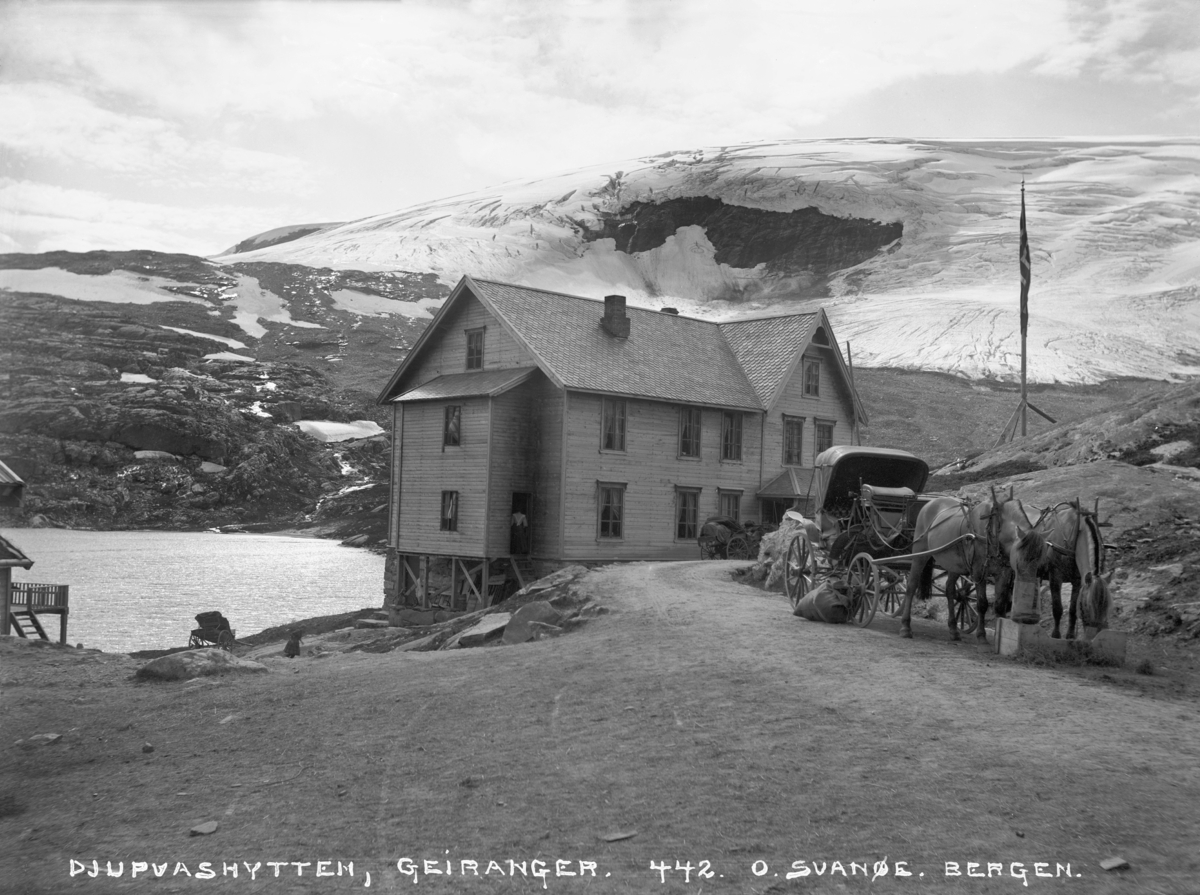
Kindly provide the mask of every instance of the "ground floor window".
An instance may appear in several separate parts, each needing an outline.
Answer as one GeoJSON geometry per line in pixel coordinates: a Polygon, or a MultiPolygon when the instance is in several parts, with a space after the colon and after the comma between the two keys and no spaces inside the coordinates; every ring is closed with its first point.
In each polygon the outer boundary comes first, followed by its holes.
{"type": "Polygon", "coordinates": [[[740,511],[742,492],[733,490],[719,489],[719,511],[721,515],[727,516],[740,523],[740,511]]]}
{"type": "Polygon", "coordinates": [[[598,486],[598,537],[603,538],[618,539],[623,538],[623,512],[625,485],[621,483],[610,483],[600,482],[598,486]]]}
{"type": "Polygon", "coordinates": [[[783,465],[802,465],[803,417],[797,417],[783,416],[784,444],[783,451],[783,465]]]}
{"type": "Polygon", "coordinates": [[[676,517],[676,539],[685,540],[695,539],[698,535],[698,522],[700,489],[686,488],[677,488],[676,493],[677,512],[676,517]]]}
{"type": "Polygon", "coordinates": [[[458,507],[458,491],[442,491],[441,510],[440,531],[457,531],[458,507]]]}
{"type": "Polygon", "coordinates": [[[818,455],[834,445],[834,432],[835,424],[833,421],[821,420],[816,420],[814,425],[815,431],[815,450],[818,455]]]}

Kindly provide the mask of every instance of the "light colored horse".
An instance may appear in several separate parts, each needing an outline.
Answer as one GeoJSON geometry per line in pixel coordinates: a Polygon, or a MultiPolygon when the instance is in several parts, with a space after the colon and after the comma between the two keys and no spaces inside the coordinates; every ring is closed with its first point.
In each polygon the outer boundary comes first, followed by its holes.
{"type": "Polygon", "coordinates": [[[1086,626],[1102,630],[1108,627],[1108,616],[1111,600],[1105,570],[1105,550],[1096,511],[1085,510],[1078,499],[1060,503],[1042,512],[1035,526],[1042,534],[1051,548],[1038,574],[1048,579],[1051,594],[1054,625],[1051,636],[1059,639],[1062,614],[1061,588],[1065,582],[1071,585],[1067,639],[1075,639],[1077,618],[1086,626]]]}
{"type": "Polygon", "coordinates": [[[954,616],[955,589],[951,583],[958,576],[971,578],[975,586],[979,624],[976,637],[986,641],[986,631],[983,623],[988,605],[986,589],[988,577],[997,576],[997,594],[1007,592],[1009,582],[1014,580],[1012,619],[1022,622],[1036,622],[1039,616],[1037,605],[1038,582],[1037,571],[1049,549],[1042,535],[1031,525],[1020,502],[1014,499],[1011,487],[1006,497],[993,490],[991,499],[972,505],[958,498],[948,497],[934,498],[922,508],[916,520],[912,552],[918,555],[910,567],[901,624],[901,635],[911,639],[911,605],[918,586],[923,597],[929,597],[934,565],[948,571],[948,624],[953,640],[960,639],[954,616]]]}

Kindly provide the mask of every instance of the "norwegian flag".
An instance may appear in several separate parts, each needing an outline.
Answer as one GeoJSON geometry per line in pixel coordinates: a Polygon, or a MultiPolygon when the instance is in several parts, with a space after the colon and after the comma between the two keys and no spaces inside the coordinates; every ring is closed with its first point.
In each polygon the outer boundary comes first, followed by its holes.
{"type": "Polygon", "coordinates": [[[1020,235],[1019,257],[1021,281],[1020,300],[1020,329],[1022,336],[1026,336],[1028,323],[1028,296],[1031,277],[1031,267],[1026,220],[1024,184],[1022,181],[1021,194],[1020,235]]]}

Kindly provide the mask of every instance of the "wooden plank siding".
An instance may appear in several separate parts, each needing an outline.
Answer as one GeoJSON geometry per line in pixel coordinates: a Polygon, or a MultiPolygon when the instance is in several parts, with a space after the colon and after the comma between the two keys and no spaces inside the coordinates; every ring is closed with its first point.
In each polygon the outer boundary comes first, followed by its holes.
{"type": "Polygon", "coordinates": [[[488,537],[484,554],[489,557],[510,556],[511,498],[513,492],[535,492],[534,468],[537,437],[534,419],[534,390],[525,384],[493,398],[491,410],[491,446],[490,503],[488,513],[488,537]]]}
{"type": "Polygon", "coordinates": [[[531,395],[536,442],[533,473],[533,503],[530,518],[531,554],[534,559],[557,559],[562,557],[563,435],[565,394],[544,376],[537,374],[528,385],[531,395]]]}
{"type": "Polygon", "coordinates": [[[766,419],[763,438],[764,444],[763,484],[782,472],[784,468],[784,416],[804,419],[801,466],[811,469],[816,459],[816,420],[835,422],[833,444],[847,444],[851,442],[852,433],[851,422],[852,402],[840,376],[836,375],[836,362],[826,346],[809,345],[793,376],[785,383],[775,406],[766,419]],[[804,365],[808,360],[818,360],[821,364],[818,396],[804,395],[804,365]]]}
{"type": "Polygon", "coordinates": [[[403,418],[401,435],[403,492],[400,499],[397,546],[401,552],[469,556],[483,556],[485,547],[489,429],[489,399],[484,397],[458,399],[452,402],[419,402],[402,405],[403,418]],[[440,531],[441,495],[443,490],[459,492],[458,532],[440,531]],[[460,446],[442,446],[445,407],[451,403],[461,405],[460,446]]]}
{"type": "Polygon", "coordinates": [[[425,383],[441,375],[466,372],[467,331],[486,327],[482,370],[489,370],[535,365],[536,361],[501,325],[497,319],[472,295],[467,295],[463,301],[440,325],[440,337],[432,339],[424,353],[413,369],[406,376],[407,388],[412,388],[425,383]]]}
{"type": "Polygon", "coordinates": [[[742,490],[742,519],[757,513],[755,496],[759,480],[761,413],[745,412],[743,418],[742,462],[721,461],[721,410],[702,409],[700,458],[679,458],[679,405],[629,398],[626,402],[626,452],[601,451],[601,396],[575,392],[569,395],[567,422],[566,511],[563,558],[572,561],[594,561],[656,559],[698,559],[696,539],[676,539],[676,487],[700,489],[698,522],[720,511],[718,489],[742,490]],[[598,537],[598,482],[625,483],[623,533],[621,540],[598,537]]]}

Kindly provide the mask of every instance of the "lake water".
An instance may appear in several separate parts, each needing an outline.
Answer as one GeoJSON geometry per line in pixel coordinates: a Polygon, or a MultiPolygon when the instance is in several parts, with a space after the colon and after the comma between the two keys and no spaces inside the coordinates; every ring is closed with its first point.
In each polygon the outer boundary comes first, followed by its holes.
{"type": "MultiPolygon", "coordinates": [[[[361,549],[343,547],[335,541],[270,535],[193,532],[107,532],[8,528],[2,533],[35,562],[31,570],[13,569],[13,581],[70,585],[67,642],[107,651],[124,652],[186,645],[198,612],[221,611],[240,637],[303,618],[383,606],[384,558],[361,549]]],[[[57,640],[58,618],[50,615],[46,631],[57,640]]]]}

